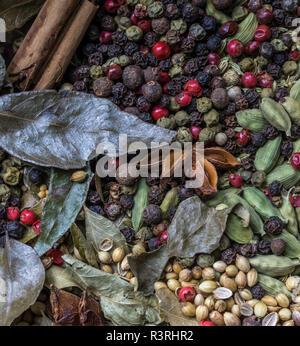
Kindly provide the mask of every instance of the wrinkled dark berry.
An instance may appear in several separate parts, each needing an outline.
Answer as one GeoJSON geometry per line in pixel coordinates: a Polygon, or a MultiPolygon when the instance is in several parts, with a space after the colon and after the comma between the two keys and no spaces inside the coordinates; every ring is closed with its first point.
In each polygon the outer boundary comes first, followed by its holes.
{"type": "Polygon", "coordinates": [[[12,195],[11,193],[7,201],[8,206],[7,204],[7,206],[14,207],[19,207],[20,209],[21,203],[21,198],[17,195],[12,193],[12,195]]]}
{"type": "Polygon", "coordinates": [[[260,300],[266,293],[264,289],[258,284],[254,286],[251,289],[252,296],[255,300],[256,299],[260,300]]]}
{"type": "Polygon", "coordinates": [[[281,154],[287,157],[289,157],[293,152],[293,143],[290,141],[286,140],[281,143],[281,149],[280,147],[281,153],[281,154]]]}
{"type": "Polygon", "coordinates": [[[97,191],[96,191],[90,190],[92,191],[89,191],[87,198],[87,202],[91,204],[99,204],[101,203],[101,199],[97,191]]]}
{"type": "Polygon", "coordinates": [[[283,222],[279,217],[275,216],[271,216],[271,217],[267,219],[264,223],[264,230],[268,233],[273,235],[277,235],[281,234],[282,231],[284,226],[283,222]]]}
{"type": "Polygon", "coordinates": [[[154,224],[152,225],[158,224],[161,222],[162,218],[162,211],[158,205],[153,204],[149,204],[144,210],[142,214],[143,221],[148,225],[154,224]]]}
{"type": "Polygon", "coordinates": [[[261,254],[266,255],[270,253],[271,251],[271,242],[267,240],[260,240],[258,243],[258,252],[261,254]]]}
{"type": "Polygon", "coordinates": [[[242,158],[241,163],[242,165],[245,170],[252,170],[254,167],[254,160],[248,157],[243,159],[242,158]]]}
{"type": "Polygon", "coordinates": [[[264,137],[268,140],[276,138],[279,134],[278,130],[274,127],[271,125],[267,125],[263,133],[264,137]]]}
{"type": "Polygon", "coordinates": [[[106,204],[105,203],[104,210],[109,220],[115,221],[122,212],[122,207],[120,202],[119,202],[113,201],[115,202],[110,202],[106,204]]]}
{"type": "Polygon", "coordinates": [[[12,222],[8,222],[6,226],[8,233],[9,237],[15,238],[16,239],[20,239],[22,238],[24,234],[26,229],[25,228],[22,224],[17,221],[10,221],[12,222]]]}
{"type": "Polygon", "coordinates": [[[295,141],[300,138],[300,126],[299,126],[296,124],[292,124],[291,129],[291,135],[289,136],[288,137],[289,140],[294,141],[295,141]]]}
{"type": "Polygon", "coordinates": [[[120,197],[120,203],[123,209],[132,209],[134,205],[134,200],[132,196],[130,195],[125,194],[120,197]]]}
{"type": "Polygon", "coordinates": [[[92,205],[87,208],[89,209],[93,212],[98,214],[102,216],[105,216],[106,215],[102,207],[98,205],[92,205]]]}
{"type": "Polygon", "coordinates": [[[283,187],[283,184],[279,181],[275,181],[277,180],[273,181],[268,187],[268,190],[271,195],[274,196],[279,196],[281,195],[281,191],[283,187]]]}
{"type": "Polygon", "coordinates": [[[271,241],[271,250],[273,254],[279,256],[283,254],[285,250],[286,246],[286,242],[282,239],[278,238],[276,238],[271,241]]]}
{"type": "Polygon", "coordinates": [[[0,205],[0,219],[2,219],[6,218],[6,215],[7,211],[5,206],[1,204],[0,205]]]}
{"type": "Polygon", "coordinates": [[[159,185],[160,181],[160,178],[158,177],[154,177],[148,176],[146,179],[147,184],[150,186],[159,185]]]}
{"type": "Polygon", "coordinates": [[[137,43],[130,41],[132,42],[128,42],[125,46],[124,49],[124,53],[128,56],[132,56],[134,53],[139,51],[139,45],[137,43]]]}
{"type": "Polygon", "coordinates": [[[180,201],[182,201],[193,196],[193,189],[182,187],[181,186],[178,190],[178,197],[180,201]]]}
{"type": "Polygon", "coordinates": [[[160,205],[162,202],[164,198],[165,194],[165,192],[161,190],[161,189],[158,185],[154,185],[153,187],[152,185],[148,192],[148,200],[150,204],[155,204],[160,205]]]}
{"type": "Polygon", "coordinates": [[[154,121],[150,113],[148,112],[143,112],[139,114],[138,117],[142,120],[149,123],[153,123],[154,121]]]}
{"type": "Polygon", "coordinates": [[[31,183],[35,185],[40,185],[42,183],[43,179],[43,172],[42,172],[36,168],[32,168],[29,172],[28,174],[28,178],[31,183]]]}
{"type": "Polygon", "coordinates": [[[203,18],[203,20],[202,25],[205,30],[210,32],[214,32],[216,28],[217,22],[215,18],[214,17],[205,15],[203,18]]]}
{"type": "Polygon", "coordinates": [[[241,255],[249,258],[254,257],[257,253],[257,248],[256,244],[247,243],[249,244],[245,244],[241,245],[240,250],[241,255]]]}
{"type": "Polygon", "coordinates": [[[233,248],[229,248],[225,250],[221,253],[221,260],[225,262],[228,265],[232,264],[235,260],[236,256],[236,252],[233,248]]]}
{"type": "Polygon", "coordinates": [[[155,238],[151,238],[148,242],[148,247],[150,251],[153,251],[159,247],[159,245],[157,237],[153,237],[155,238]]]}
{"type": "Polygon", "coordinates": [[[207,42],[206,44],[209,51],[212,52],[218,52],[221,47],[222,39],[216,36],[210,36],[209,38],[208,36],[207,42]]]}
{"type": "Polygon", "coordinates": [[[266,139],[264,135],[262,135],[264,134],[259,132],[255,132],[252,134],[251,141],[252,139],[252,144],[257,147],[261,147],[262,146],[266,143],[266,139]]]}
{"type": "Polygon", "coordinates": [[[121,232],[125,238],[127,243],[131,244],[135,239],[135,233],[133,229],[129,227],[125,227],[120,230],[121,232]]]}

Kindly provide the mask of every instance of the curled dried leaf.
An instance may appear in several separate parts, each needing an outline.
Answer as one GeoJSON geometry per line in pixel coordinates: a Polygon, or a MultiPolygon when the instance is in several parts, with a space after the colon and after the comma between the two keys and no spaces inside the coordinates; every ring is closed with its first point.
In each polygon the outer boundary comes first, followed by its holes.
{"type": "Polygon", "coordinates": [[[228,169],[233,168],[241,164],[240,163],[232,154],[221,148],[217,147],[210,147],[212,148],[208,148],[204,149],[204,154],[206,159],[212,163],[215,167],[223,169],[228,169]]]}

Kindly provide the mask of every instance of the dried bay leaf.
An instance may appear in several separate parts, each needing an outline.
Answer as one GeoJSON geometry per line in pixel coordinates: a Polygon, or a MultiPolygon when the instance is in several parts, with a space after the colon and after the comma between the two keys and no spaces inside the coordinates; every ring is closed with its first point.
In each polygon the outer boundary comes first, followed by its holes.
{"type": "Polygon", "coordinates": [[[6,28],[7,32],[20,28],[34,16],[36,15],[46,0],[19,0],[9,1],[5,0],[5,6],[0,5],[0,18],[4,19],[6,24],[6,28]]]}
{"type": "Polygon", "coordinates": [[[98,266],[96,256],[94,251],[91,245],[86,239],[78,226],[74,223],[73,223],[70,229],[70,230],[73,240],[74,245],[78,251],[82,259],[84,259],[86,262],[95,267],[98,268],[98,266]]]}
{"type": "Polygon", "coordinates": [[[225,229],[228,216],[232,208],[228,208],[221,210],[207,207],[196,195],[180,203],[169,227],[168,228],[168,241],[167,246],[169,257],[175,256],[180,257],[192,257],[198,253],[202,253],[209,254],[217,248],[222,235],[225,229]]]}
{"type": "Polygon", "coordinates": [[[0,279],[1,283],[0,287],[0,325],[7,326],[11,324],[14,319],[20,315],[32,305],[36,300],[43,286],[45,278],[45,272],[43,264],[38,256],[32,248],[18,241],[7,238],[5,248],[0,248],[0,279]]]}
{"type": "Polygon", "coordinates": [[[64,267],[52,264],[52,266],[48,269],[46,271],[45,286],[50,289],[51,284],[52,284],[59,289],[61,289],[71,287],[78,287],[78,284],[74,281],[72,277],[64,267]]]}
{"type": "Polygon", "coordinates": [[[1,54],[0,55],[0,89],[2,88],[5,81],[6,71],[6,66],[5,61],[1,54]]]}
{"type": "Polygon", "coordinates": [[[105,318],[111,320],[114,325],[125,325],[129,326],[150,324],[154,326],[163,322],[160,316],[158,299],[153,295],[146,298],[142,292],[134,292],[134,286],[122,279],[112,274],[107,273],[90,266],[76,259],[69,255],[64,255],[63,258],[74,280],[81,288],[90,292],[101,298],[101,307],[104,314],[105,318]]]}
{"type": "Polygon", "coordinates": [[[132,210],[132,224],[134,231],[138,231],[142,223],[142,215],[143,211],[148,204],[148,195],[149,187],[146,182],[146,178],[142,178],[139,182],[137,191],[134,197],[134,206],[132,210]]]}
{"type": "Polygon", "coordinates": [[[0,98],[0,146],[12,155],[26,161],[42,166],[68,169],[83,168],[87,162],[96,157],[96,148],[100,143],[112,142],[118,150],[119,134],[128,134],[128,145],[137,141],[141,141],[150,147],[151,142],[166,142],[170,143],[177,133],[161,127],[144,122],[134,115],[120,111],[118,107],[108,100],[84,93],[69,91],[59,91],[50,90],[46,91],[37,91],[6,95],[0,98]]]}
{"type": "Polygon", "coordinates": [[[172,326],[198,326],[198,323],[195,318],[191,318],[184,315],[181,311],[181,306],[177,298],[173,292],[166,288],[160,288],[156,294],[159,299],[160,303],[160,309],[163,316],[166,322],[167,322],[172,326]]]}
{"type": "Polygon", "coordinates": [[[151,252],[146,252],[139,255],[133,256],[128,256],[128,261],[130,268],[134,275],[137,279],[137,290],[142,291],[146,295],[153,293],[154,289],[154,282],[158,281],[168,261],[169,257],[165,246],[161,246],[160,248],[155,250],[151,252]]]}
{"type": "Polygon", "coordinates": [[[72,182],[70,179],[73,172],[71,171],[65,171],[53,168],[52,167],[51,172],[49,190],[44,207],[43,208],[41,222],[41,229],[42,233],[39,238],[34,248],[40,256],[52,248],[53,244],[59,240],[69,229],[75,220],[82,207],[87,195],[91,178],[90,170],[88,168],[89,178],[83,183],[72,182]]]}
{"type": "Polygon", "coordinates": [[[111,221],[105,217],[93,212],[84,205],[85,218],[86,230],[86,235],[87,241],[94,247],[95,251],[99,251],[99,246],[100,242],[106,238],[110,238],[113,239],[114,247],[123,246],[126,252],[127,246],[126,239],[120,231],[116,224],[111,221]]]}

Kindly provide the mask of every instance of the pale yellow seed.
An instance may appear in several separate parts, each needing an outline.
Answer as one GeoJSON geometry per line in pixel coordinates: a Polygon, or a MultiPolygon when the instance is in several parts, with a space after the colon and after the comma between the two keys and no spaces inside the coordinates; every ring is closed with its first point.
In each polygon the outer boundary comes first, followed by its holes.
{"type": "Polygon", "coordinates": [[[207,319],[209,312],[209,311],[206,305],[199,305],[198,307],[197,305],[196,312],[196,318],[198,322],[199,320],[199,322],[207,319]]]}
{"type": "Polygon", "coordinates": [[[213,296],[214,295],[210,296],[209,296],[205,299],[204,304],[205,305],[207,306],[209,311],[211,311],[214,309],[215,301],[215,300],[213,296]]]}
{"type": "Polygon", "coordinates": [[[214,267],[215,271],[222,273],[226,270],[227,264],[225,262],[221,261],[218,261],[213,264],[213,269],[214,267]]]}
{"type": "Polygon", "coordinates": [[[215,277],[215,270],[211,267],[207,267],[202,270],[202,278],[205,280],[213,280],[215,277]]]}
{"type": "Polygon", "coordinates": [[[205,293],[212,293],[217,287],[217,283],[214,281],[210,280],[206,280],[202,282],[199,286],[200,291],[201,291],[205,293]]]}
{"type": "Polygon", "coordinates": [[[235,265],[231,265],[227,266],[225,271],[228,276],[231,277],[235,277],[237,274],[239,270],[238,269],[235,265]]]}
{"type": "Polygon", "coordinates": [[[40,191],[46,191],[47,189],[47,185],[44,184],[40,186],[40,191]]]}
{"type": "Polygon", "coordinates": [[[170,279],[167,281],[167,285],[170,290],[174,292],[175,292],[178,287],[182,287],[181,286],[178,280],[174,279],[170,279]]]}
{"type": "Polygon", "coordinates": [[[287,308],[284,308],[280,309],[278,313],[280,320],[285,321],[286,321],[290,320],[292,315],[291,311],[287,308]]]}
{"type": "Polygon", "coordinates": [[[166,283],[161,281],[158,281],[154,283],[154,289],[156,292],[161,288],[167,288],[167,287],[166,283]]]}
{"type": "Polygon", "coordinates": [[[179,272],[183,269],[181,265],[179,263],[175,262],[174,261],[172,268],[173,266],[173,271],[178,274],[179,274],[179,272]]]}
{"type": "Polygon", "coordinates": [[[277,294],[275,298],[279,306],[284,307],[282,308],[287,308],[289,305],[289,299],[285,294],[281,293],[280,293],[278,294],[277,294]]]}
{"type": "Polygon", "coordinates": [[[46,192],[45,191],[41,191],[37,194],[40,199],[42,199],[46,197],[46,192]]]}
{"type": "Polygon", "coordinates": [[[257,316],[259,318],[263,318],[267,313],[268,312],[266,304],[263,303],[263,302],[259,302],[255,304],[254,308],[254,312],[255,316],[257,316]]]}
{"type": "Polygon", "coordinates": [[[200,294],[200,293],[196,295],[194,300],[194,304],[197,306],[205,304],[204,303],[205,298],[204,298],[202,294],[200,294]]]}
{"type": "Polygon", "coordinates": [[[174,279],[178,279],[178,274],[174,272],[170,272],[172,273],[166,273],[165,278],[167,279],[165,280],[174,279]]]}
{"type": "Polygon", "coordinates": [[[194,317],[196,313],[196,309],[194,305],[193,304],[189,302],[184,302],[186,303],[182,303],[182,306],[181,310],[184,315],[190,317],[194,317]]]}
{"type": "Polygon", "coordinates": [[[273,307],[277,306],[277,302],[275,298],[271,296],[265,295],[267,296],[265,296],[260,300],[264,303],[269,306],[273,306],[273,307]]]}
{"type": "Polygon", "coordinates": [[[240,307],[239,305],[235,304],[234,304],[231,309],[231,312],[239,317],[241,316],[240,307]]]}

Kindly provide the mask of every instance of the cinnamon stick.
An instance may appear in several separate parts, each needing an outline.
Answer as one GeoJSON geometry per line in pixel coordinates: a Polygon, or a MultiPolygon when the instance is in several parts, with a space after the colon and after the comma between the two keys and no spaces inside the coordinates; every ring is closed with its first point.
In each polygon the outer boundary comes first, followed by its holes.
{"type": "Polygon", "coordinates": [[[80,0],[47,0],[38,15],[23,41],[21,46],[11,62],[7,70],[8,75],[11,81],[18,84],[19,88],[22,90],[28,90],[37,82],[42,67],[57,41],[57,39],[63,28],[67,24],[68,20],[79,4],[80,0]]]}
{"type": "Polygon", "coordinates": [[[51,89],[61,80],[70,62],[85,34],[90,24],[98,9],[96,5],[87,0],[83,0],[83,1],[71,23],[67,30],[64,34],[58,46],[55,48],[54,53],[34,89],[35,90],[51,89]]]}

